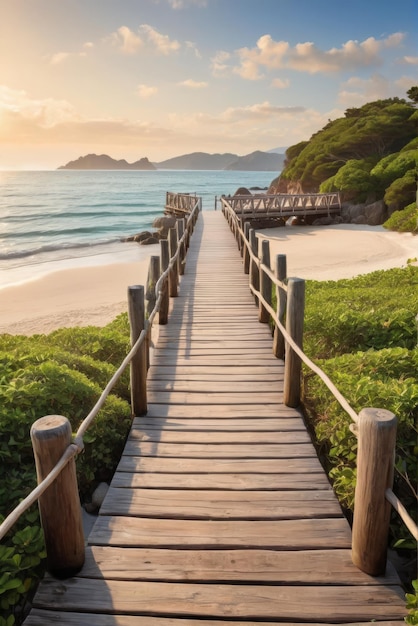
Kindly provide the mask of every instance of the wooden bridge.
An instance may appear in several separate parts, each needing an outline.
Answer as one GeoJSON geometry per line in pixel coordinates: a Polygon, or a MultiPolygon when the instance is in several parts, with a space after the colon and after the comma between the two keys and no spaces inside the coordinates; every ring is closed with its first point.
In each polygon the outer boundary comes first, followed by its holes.
{"type": "Polygon", "coordinates": [[[159,337],[148,375],[148,415],[135,418],[123,455],[88,542],[84,567],[75,577],[61,581],[48,576],[40,585],[25,626],[227,626],[348,624],[355,626],[375,620],[382,626],[402,625],[405,612],[404,594],[394,571],[389,567],[384,577],[371,577],[357,569],[351,562],[351,532],[316,455],[300,412],[282,404],[283,362],[273,357],[268,325],[258,323],[257,313],[234,241],[221,212],[201,213],[192,239],[178,297],[173,299],[168,326],[159,327],[159,337]]]}
{"type": "Polygon", "coordinates": [[[286,194],[277,194],[271,195],[265,194],[222,196],[222,201],[228,203],[231,208],[242,222],[248,221],[273,222],[284,222],[291,217],[297,217],[307,224],[312,224],[316,219],[326,217],[335,217],[341,214],[341,201],[340,194],[336,192],[328,193],[286,194]]]}

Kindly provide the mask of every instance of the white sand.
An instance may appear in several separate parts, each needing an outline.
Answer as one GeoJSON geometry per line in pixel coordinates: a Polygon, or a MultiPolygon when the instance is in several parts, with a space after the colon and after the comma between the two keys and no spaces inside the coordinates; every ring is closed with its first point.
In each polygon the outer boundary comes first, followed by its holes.
{"type": "MultiPolygon", "coordinates": [[[[137,284],[145,284],[148,268],[148,260],[135,263],[121,263],[110,265],[63,270],[34,281],[0,290],[0,333],[21,334],[47,333],[59,327],[85,326],[90,324],[102,326],[108,323],[121,312],[127,310],[127,286],[137,284]]],[[[287,255],[288,276],[297,276],[308,279],[329,280],[350,277],[380,269],[405,266],[409,258],[418,257],[418,238],[410,234],[400,234],[387,231],[381,227],[341,225],[322,227],[287,227],[259,231],[258,237],[271,239],[271,256],[281,253],[287,255]]]]}
{"type": "Polygon", "coordinates": [[[22,285],[8,287],[0,290],[0,333],[23,334],[47,333],[59,327],[67,327],[92,325],[103,326],[110,322],[120,313],[127,310],[127,290],[130,285],[146,284],[149,259],[135,263],[121,263],[110,265],[62,270],[22,285]]]}
{"type": "Polygon", "coordinates": [[[342,225],[317,227],[289,226],[282,228],[264,229],[257,232],[258,239],[270,239],[271,266],[275,254],[285,254],[287,258],[287,275],[306,279],[321,280],[336,280],[342,278],[349,278],[374,271],[406,266],[408,259],[418,258],[418,237],[411,234],[388,231],[381,226],[372,226],[341,224],[342,225]]]}

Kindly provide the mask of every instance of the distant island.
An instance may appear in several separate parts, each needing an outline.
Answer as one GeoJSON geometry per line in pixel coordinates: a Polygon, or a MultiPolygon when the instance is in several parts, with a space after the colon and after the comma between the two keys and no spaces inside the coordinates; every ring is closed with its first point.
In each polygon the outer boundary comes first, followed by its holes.
{"type": "Polygon", "coordinates": [[[162,169],[185,170],[223,170],[246,171],[269,171],[276,172],[282,169],[285,156],[271,151],[269,152],[256,151],[241,157],[233,153],[217,154],[210,154],[202,152],[196,152],[176,157],[160,162],[152,163],[145,157],[129,164],[125,159],[117,160],[107,155],[88,154],[57,168],[59,169],[84,170],[153,170],[162,169]]]}

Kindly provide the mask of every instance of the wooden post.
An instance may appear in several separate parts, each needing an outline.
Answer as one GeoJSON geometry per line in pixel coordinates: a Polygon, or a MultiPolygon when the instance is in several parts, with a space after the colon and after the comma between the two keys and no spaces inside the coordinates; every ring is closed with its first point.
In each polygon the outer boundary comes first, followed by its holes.
{"type": "MultiPolygon", "coordinates": [[[[180,246],[179,256],[178,257],[178,275],[184,275],[185,260],[186,252],[184,242],[180,246]]],[[[177,229],[177,236],[179,242],[184,234],[185,228],[185,219],[183,218],[178,220],[176,225],[177,229]]]]}
{"type": "MultiPolygon", "coordinates": [[[[146,340],[141,345],[131,361],[130,368],[131,400],[131,411],[134,416],[141,416],[147,414],[147,370],[148,362],[146,340]]],[[[128,287],[128,312],[130,324],[131,344],[133,346],[139,337],[145,326],[144,286],[139,285],[128,287]]]]}
{"type": "MultiPolygon", "coordinates": [[[[247,245],[243,244],[243,256],[244,272],[245,274],[249,274],[250,261],[250,257],[247,245]]],[[[247,243],[249,240],[250,224],[247,220],[244,224],[244,233],[247,243]]]]}
{"type": "MultiPolygon", "coordinates": [[[[251,258],[250,261],[250,272],[249,270],[250,278],[250,286],[253,286],[255,290],[259,291],[259,270],[256,262],[251,258]]],[[[258,240],[254,229],[250,229],[249,234],[249,240],[251,249],[253,253],[258,258],[258,240]]],[[[258,306],[258,298],[256,295],[255,298],[256,306],[258,306]]]]}
{"type": "MultiPolygon", "coordinates": [[[[277,358],[284,359],[285,355],[285,341],[281,332],[277,326],[275,325],[273,343],[273,353],[277,358]]],[[[286,303],[287,299],[286,292],[282,287],[276,287],[277,315],[279,320],[283,325],[286,309],[286,303]]],[[[276,255],[275,264],[275,275],[278,280],[284,282],[287,276],[287,264],[286,255],[276,255]]]]}
{"type": "MultiPolygon", "coordinates": [[[[45,540],[47,555],[47,569],[53,575],[59,578],[65,578],[75,575],[83,566],[85,555],[83,526],[76,474],[75,461],[73,457],[67,464],[57,478],[39,498],[39,508],[45,540]]],[[[72,430],[70,422],[66,417],[58,415],[50,415],[41,418],[34,422],[30,432],[35,460],[38,483],[42,481],[54,467],[72,441],[72,430]]]]}
{"type": "MultiPolygon", "coordinates": [[[[289,278],[288,285],[286,320],[286,330],[298,346],[302,349],[303,343],[304,310],[305,290],[305,280],[297,278],[289,278]]],[[[286,347],[284,377],[284,403],[286,406],[295,407],[299,406],[300,402],[301,370],[301,360],[287,342],[286,347]]]]}
{"type": "Polygon", "coordinates": [[[155,306],[156,300],[155,286],[160,276],[160,257],[153,255],[150,258],[147,281],[147,287],[145,296],[147,301],[146,313],[148,317],[152,312],[155,306]]]}
{"type": "Polygon", "coordinates": [[[354,564],[363,571],[373,576],[383,575],[386,569],[388,536],[391,504],[385,499],[385,490],[393,487],[394,460],[397,420],[395,415],[388,410],[371,408],[366,408],[360,411],[357,426],[358,443],[357,464],[357,481],[356,485],[352,539],[352,559],[354,564]]]}
{"type": "MultiPolygon", "coordinates": [[[[167,278],[164,283],[161,304],[159,314],[159,324],[163,325],[167,324],[168,319],[169,305],[169,279],[167,278]]],[[[169,252],[169,243],[167,239],[162,239],[164,240],[160,240],[161,258],[161,275],[168,269],[170,257],[169,252]]]]}
{"type": "MultiPolygon", "coordinates": [[[[272,301],[272,285],[271,278],[261,269],[261,263],[270,268],[270,244],[268,240],[262,240],[261,245],[261,254],[259,274],[260,292],[267,303],[271,305],[272,301]]],[[[260,300],[259,307],[259,323],[269,323],[270,319],[270,314],[260,300]]]]}
{"type": "MultiPolygon", "coordinates": [[[[177,297],[178,293],[178,264],[174,262],[172,269],[170,270],[169,283],[169,289],[170,297],[177,297]]],[[[171,228],[169,231],[169,246],[170,262],[177,251],[177,228],[171,228]]]]}

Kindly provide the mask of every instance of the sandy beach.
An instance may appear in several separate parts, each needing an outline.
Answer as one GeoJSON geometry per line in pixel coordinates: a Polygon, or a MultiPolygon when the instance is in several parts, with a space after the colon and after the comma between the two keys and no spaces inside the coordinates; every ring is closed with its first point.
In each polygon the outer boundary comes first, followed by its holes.
{"type": "MultiPolygon", "coordinates": [[[[120,313],[127,310],[127,286],[137,284],[145,284],[148,268],[148,261],[63,270],[24,284],[0,289],[0,333],[23,334],[47,333],[57,328],[92,325],[102,326],[108,323],[120,313]]],[[[418,257],[418,237],[387,231],[381,227],[341,225],[322,227],[304,227],[290,226],[259,231],[258,237],[271,239],[271,257],[279,253],[287,255],[288,276],[298,276],[302,278],[320,280],[332,280],[351,277],[380,269],[405,266],[408,259],[418,257]]]]}

